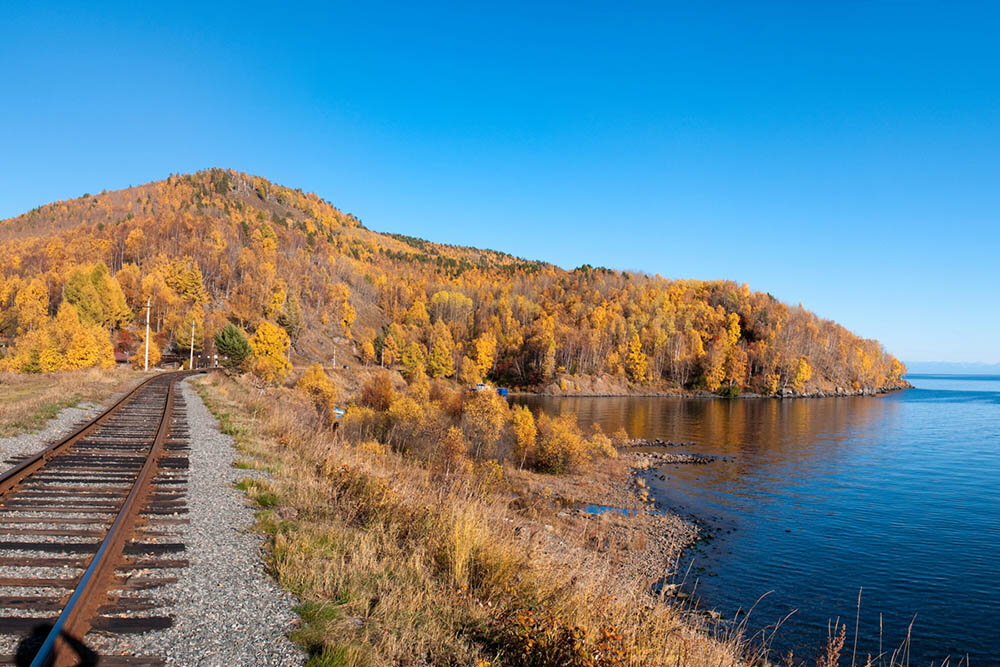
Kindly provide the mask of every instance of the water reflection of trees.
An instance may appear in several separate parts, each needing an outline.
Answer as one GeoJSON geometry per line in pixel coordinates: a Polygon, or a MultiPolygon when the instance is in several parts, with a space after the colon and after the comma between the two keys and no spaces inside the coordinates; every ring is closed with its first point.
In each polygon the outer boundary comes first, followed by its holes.
{"type": "Polygon", "coordinates": [[[660,439],[673,442],[693,442],[706,451],[717,454],[736,456],[745,461],[780,458],[793,453],[798,456],[827,451],[829,445],[866,437],[877,427],[884,430],[887,420],[898,407],[898,402],[869,397],[846,397],[823,399],[753,399],[731,400],[632,397],[590,398],[576,397],[518,397],[533,409],[556,414],[573,413],[585,428],[596,422],[609,434],[623,427],[631,437],[660,439]]]}

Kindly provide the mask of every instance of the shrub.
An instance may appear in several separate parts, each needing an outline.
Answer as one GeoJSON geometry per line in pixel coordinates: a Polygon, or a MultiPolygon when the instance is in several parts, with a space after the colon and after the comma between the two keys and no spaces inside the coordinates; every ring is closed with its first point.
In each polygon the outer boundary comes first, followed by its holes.
{"type": "Polygon", "coordinates": [[[618,454],[610,438],[605,435],[599,424],[595,423],[591,437],[586,441],[586,448],[587,456],[592,459],[599,458],[617,458],[618,454]]]}
{"type": "Polygon", "coordinates": [[[295,385],[296,389],[308,396],[323,418],[328,420],[332,419],[337,395],[337,391],[331,380],[326,374],[320,364],[314,362],[295,385]]]}
{"type": "Polygon", "coordinates": [[[436,463],[448,472],[461,469],[468,460],[465,456],[468,449],[468,444],[461,430],[454,425],[445,430],[436,443],[436,463]]]}
{"type": "Polygon", "coordinates": [[[354,405],[349,407],[340,421],[339,431],[348,442],[361,442],[369,440],[384,438],[385,426],[384,415],[368,407],[354,405]]]}
{"type": "Polygon", "coordinates": [[[537,467],[544,472],[561,473],[574,469],[587,460],[584,441],[578,425],[574,417],[570,415],[561,415],[557,417],[550,417],[543,413],[538,417],[538,444],[537,467]]]}
{"type": "Polygon", "coordinates": [[[369,379],[363,386],[360,393],[359,402],[360,404],[379,411],[384,411],[388,409],[395,397],[395,391],[388,373],[383,371],[378,373],[369,379]]]}

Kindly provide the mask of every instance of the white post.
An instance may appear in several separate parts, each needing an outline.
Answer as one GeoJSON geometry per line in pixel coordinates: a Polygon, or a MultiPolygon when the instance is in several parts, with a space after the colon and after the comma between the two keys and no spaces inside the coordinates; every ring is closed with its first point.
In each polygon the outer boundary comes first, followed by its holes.
{"type": "Polygon", "coordinates": [[[189,363],[189,370],[193,370],[193,347],[194,339],[195,325],[194,320],[192,320],[191,335],[191,341],[189,363]]]}
{"type": "Polygon", "coordinates": [[[149,364],[149,340],[150,330],[149,326],[150,310],[150,297],[147,298],[146,315],[146,325],[145,348],[145,359],[144,370],[148,372],[149,364]]]}

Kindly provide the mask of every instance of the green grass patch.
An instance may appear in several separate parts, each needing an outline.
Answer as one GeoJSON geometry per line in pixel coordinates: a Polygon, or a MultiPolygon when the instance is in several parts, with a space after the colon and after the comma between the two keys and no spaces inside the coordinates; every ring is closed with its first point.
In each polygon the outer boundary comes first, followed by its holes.
{"type": "Polygon", "coordinates": [[[7,425],[3,431],[10,435],[26,432],[36,432],[42,429],[48,421],[56,417],[63,409],[77,407],[80,399],[75,396],[41,404],[33,414],[27,418],[15,421],[7,425]]]}
{"type": "Polygon", "coordinates": [[[248,497],[262,507],[269,508],[277,506],[279,498],[277,494],[270,485],[265,481],[250,477],[243,477],[234,484],[235,488],[244,491],[248,497]]]}

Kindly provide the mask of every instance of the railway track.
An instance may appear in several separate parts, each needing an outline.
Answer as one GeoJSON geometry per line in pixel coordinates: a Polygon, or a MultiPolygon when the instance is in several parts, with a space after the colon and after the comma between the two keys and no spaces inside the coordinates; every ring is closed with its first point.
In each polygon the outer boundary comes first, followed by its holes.
{"type": "Polygon", "coordinates": [[[169,600],[157,596],[157,589],[177,581],[179,570],[187,565],[178,532],[186,522],[187,434],[184,400],[175,386],[187,373],[168,373],[147,380],[94,419],[38,454],[7,461],[14,466],[0,476],[0,633],[14,651],[0,657],[0,664],[34,665],[162,665],[159,657],[136,655],[133,647],[142,643],[131,635],[170,627],[169,600]]]}

